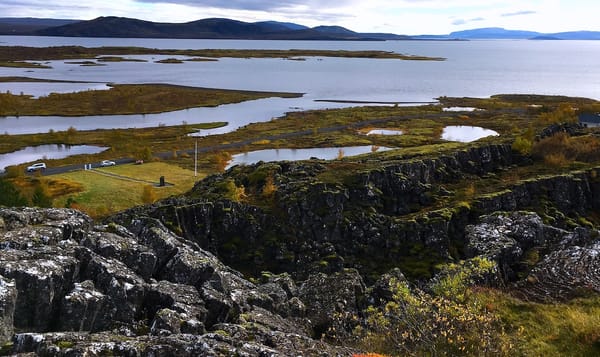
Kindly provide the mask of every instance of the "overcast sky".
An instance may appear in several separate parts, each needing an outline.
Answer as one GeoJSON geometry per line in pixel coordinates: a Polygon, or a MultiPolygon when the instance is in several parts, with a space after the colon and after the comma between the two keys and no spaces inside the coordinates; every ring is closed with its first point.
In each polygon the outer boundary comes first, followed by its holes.
{"type": "Polygon", "coordinates": [[[268,20],[296,22],[307,26],[328,25],[340,25],[359,32],[390,32],[400,34],[444,34],[460,30],[484,27],[497,27],[544,32],[557,32],[577,30],[589,30],[600,31],[600,1],[596,0],[379,0],[287,0],[283,1],[271,0],[61,0],[57,1],[41,0],[0,0],[0,17],[33,17],[89,20],[101,16],[120,16],[160,22],[185,22],[211,17],[223,17],[250,22],[268,20]]]}

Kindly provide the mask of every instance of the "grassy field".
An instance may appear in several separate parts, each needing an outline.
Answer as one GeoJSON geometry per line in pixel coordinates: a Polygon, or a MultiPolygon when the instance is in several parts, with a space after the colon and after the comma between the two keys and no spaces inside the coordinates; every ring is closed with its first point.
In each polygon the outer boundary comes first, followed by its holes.
{"type": "Polygon", "coordinates": [[[506,328],[505,337],[511,342],[513,355],[526,356],[598,356],[600,352],[600,298],[596,296],[576,299],[568,302],[549,304],[522,301],[496,290],[482,288],[478,295],[488,309],[499,317],[506,328]]]}
{"type": "Polygon", "coordinates": [[[63,180],[81,186],[81,191],[58,197],[55,197],[54,205],[58,207],[64,207],[69,199],[75,202],[74,206],[94,217],[99,217],[144,203],[142,198],[144,187],[151,185],[156,199],[182,194],[192,188],[196,181],[204,177],[207,173],[201,172],[196,178],[193,171],[163,162],[153,162],[141,165],[127,164],[87,171],[78,171],[50,176],[55,180],[63,180]],[[168,185],[161,187],[155,187],[159,182],[160,176],[164,176],[168,185]]]}

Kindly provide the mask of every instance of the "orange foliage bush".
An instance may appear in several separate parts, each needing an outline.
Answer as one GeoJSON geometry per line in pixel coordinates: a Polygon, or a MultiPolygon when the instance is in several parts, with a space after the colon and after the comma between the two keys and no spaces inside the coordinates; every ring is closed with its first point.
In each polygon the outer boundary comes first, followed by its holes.
{"type": "Polygon", "coordinates": [[[555,166],[561,166],[573,161],[593,162],[600,160],[600,138],[593,136],[578,136],[572,137],[565,133],[561,132],[549,137],[543,139],[535,143],[532,148],[531,153],[534,158],[542,160],[547,164],[555,166]]]}

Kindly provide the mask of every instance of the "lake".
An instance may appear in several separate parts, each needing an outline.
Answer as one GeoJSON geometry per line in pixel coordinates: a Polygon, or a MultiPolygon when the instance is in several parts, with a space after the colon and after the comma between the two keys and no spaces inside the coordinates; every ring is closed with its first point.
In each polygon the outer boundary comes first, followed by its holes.
{"type": "Polygon", "coordinates": [[[328,160],[359,155],[369,153],[375,151],[379,152],[384,151],[391,150],[391,148],[385,147],[376,147],[370,145],[366,146],[337,147],[323,148],[295,149],[269,149],[252,151],[233,155],[231,160],[226,167],[226,169],[230,168],[236,165],[242,165],[253,164],[262,161],[268,162],[275,161],[290,161],[307,160],[313,158],[328,160]]]}
{"type": "Polygon", "coordinates": [[[485,137],[492,136],[497,136],[499,135],[496,131],[479,127],[471,126],[460,125],[458,126],[448,126],[444,127],[441,138],[448,141],[467,142],[475,141],[485,137]]]}
{"type": "Polygon", "coordinates": [[[143,127],[187,123],[191,124],[225,120],[231,123],[229,127],[202,135],[228,131],[251,122],[270,120],[289,111],[359,105],[348,103],[316,102],[314,100],[341,100],[393,102],[428,102],[440,96],[458,96],[487,97],[494,94],[517,93],[556,94],[600,99],[600,41],[540,41],[518,40],[440,41],[282,41],[127,39],[0,36],[0,45],[53,46],[59,45],[108,46],[133,46],[183,49],[222,48],[255,49],[306,49],[383,50],[409,54],[445,57],[446,61],[407,61],[383,59],[359,59],[310,57],[303,61],[279,59],[246,59],[222,58],[215,62],[186,62],[182,64],[161,64],[153,62],[167,56],[126,56],[143,59],[149,62],[110,62],[103,66],[81,66],[58,61],[48,61],[53,69],[0,68],[0,76],[23,76],[39,78],[89,82],[66,85],[62,83],[43,84],[5,83],[0,88],[15,93],[21,92],[42,95],[55,91],[101,88],[105,83],[165,83],[194,86],[235,89],[296,92],[306,93],[304,97],[289,100],[280,98],[154,115],[69,118],[53,117],[9,117],[0,119],[0,133],[27,133],[66,130],[70,125],[80,130],[117,127],[143,127]]]}
{"type": "Polygon", "coordinates": [[[96,154],[108,149],[107,147],[102,147],[86,145],[65,145],[50,144],[46,145],[27,147],[14,152],[4,154],[0,154],[0,173],[4,171],[5,167],[12,165],[17,165],[26,162],[30,162],[49,159],[59,159],[74,155],[87,154],[96,154]]]}

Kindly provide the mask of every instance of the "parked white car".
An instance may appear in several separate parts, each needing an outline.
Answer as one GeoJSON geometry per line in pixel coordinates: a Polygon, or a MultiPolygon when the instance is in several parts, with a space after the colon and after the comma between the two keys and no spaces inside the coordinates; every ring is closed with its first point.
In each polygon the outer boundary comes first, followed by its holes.
{"type": "Polygon", "coordinates": [[[45,170],[46,168],[46,164],[42,162],[43,163],[36,163],[29,166],[26,169],[27,172],[33,172],[39,170],[45,170]]]}
{"type": "Polygon", "coordinates": [[[113,161],[107,160],[103,160],[102,162],[101,160],[100,166],[104,167],[109,166],[114,166],[117,164],[113,161]]]}

